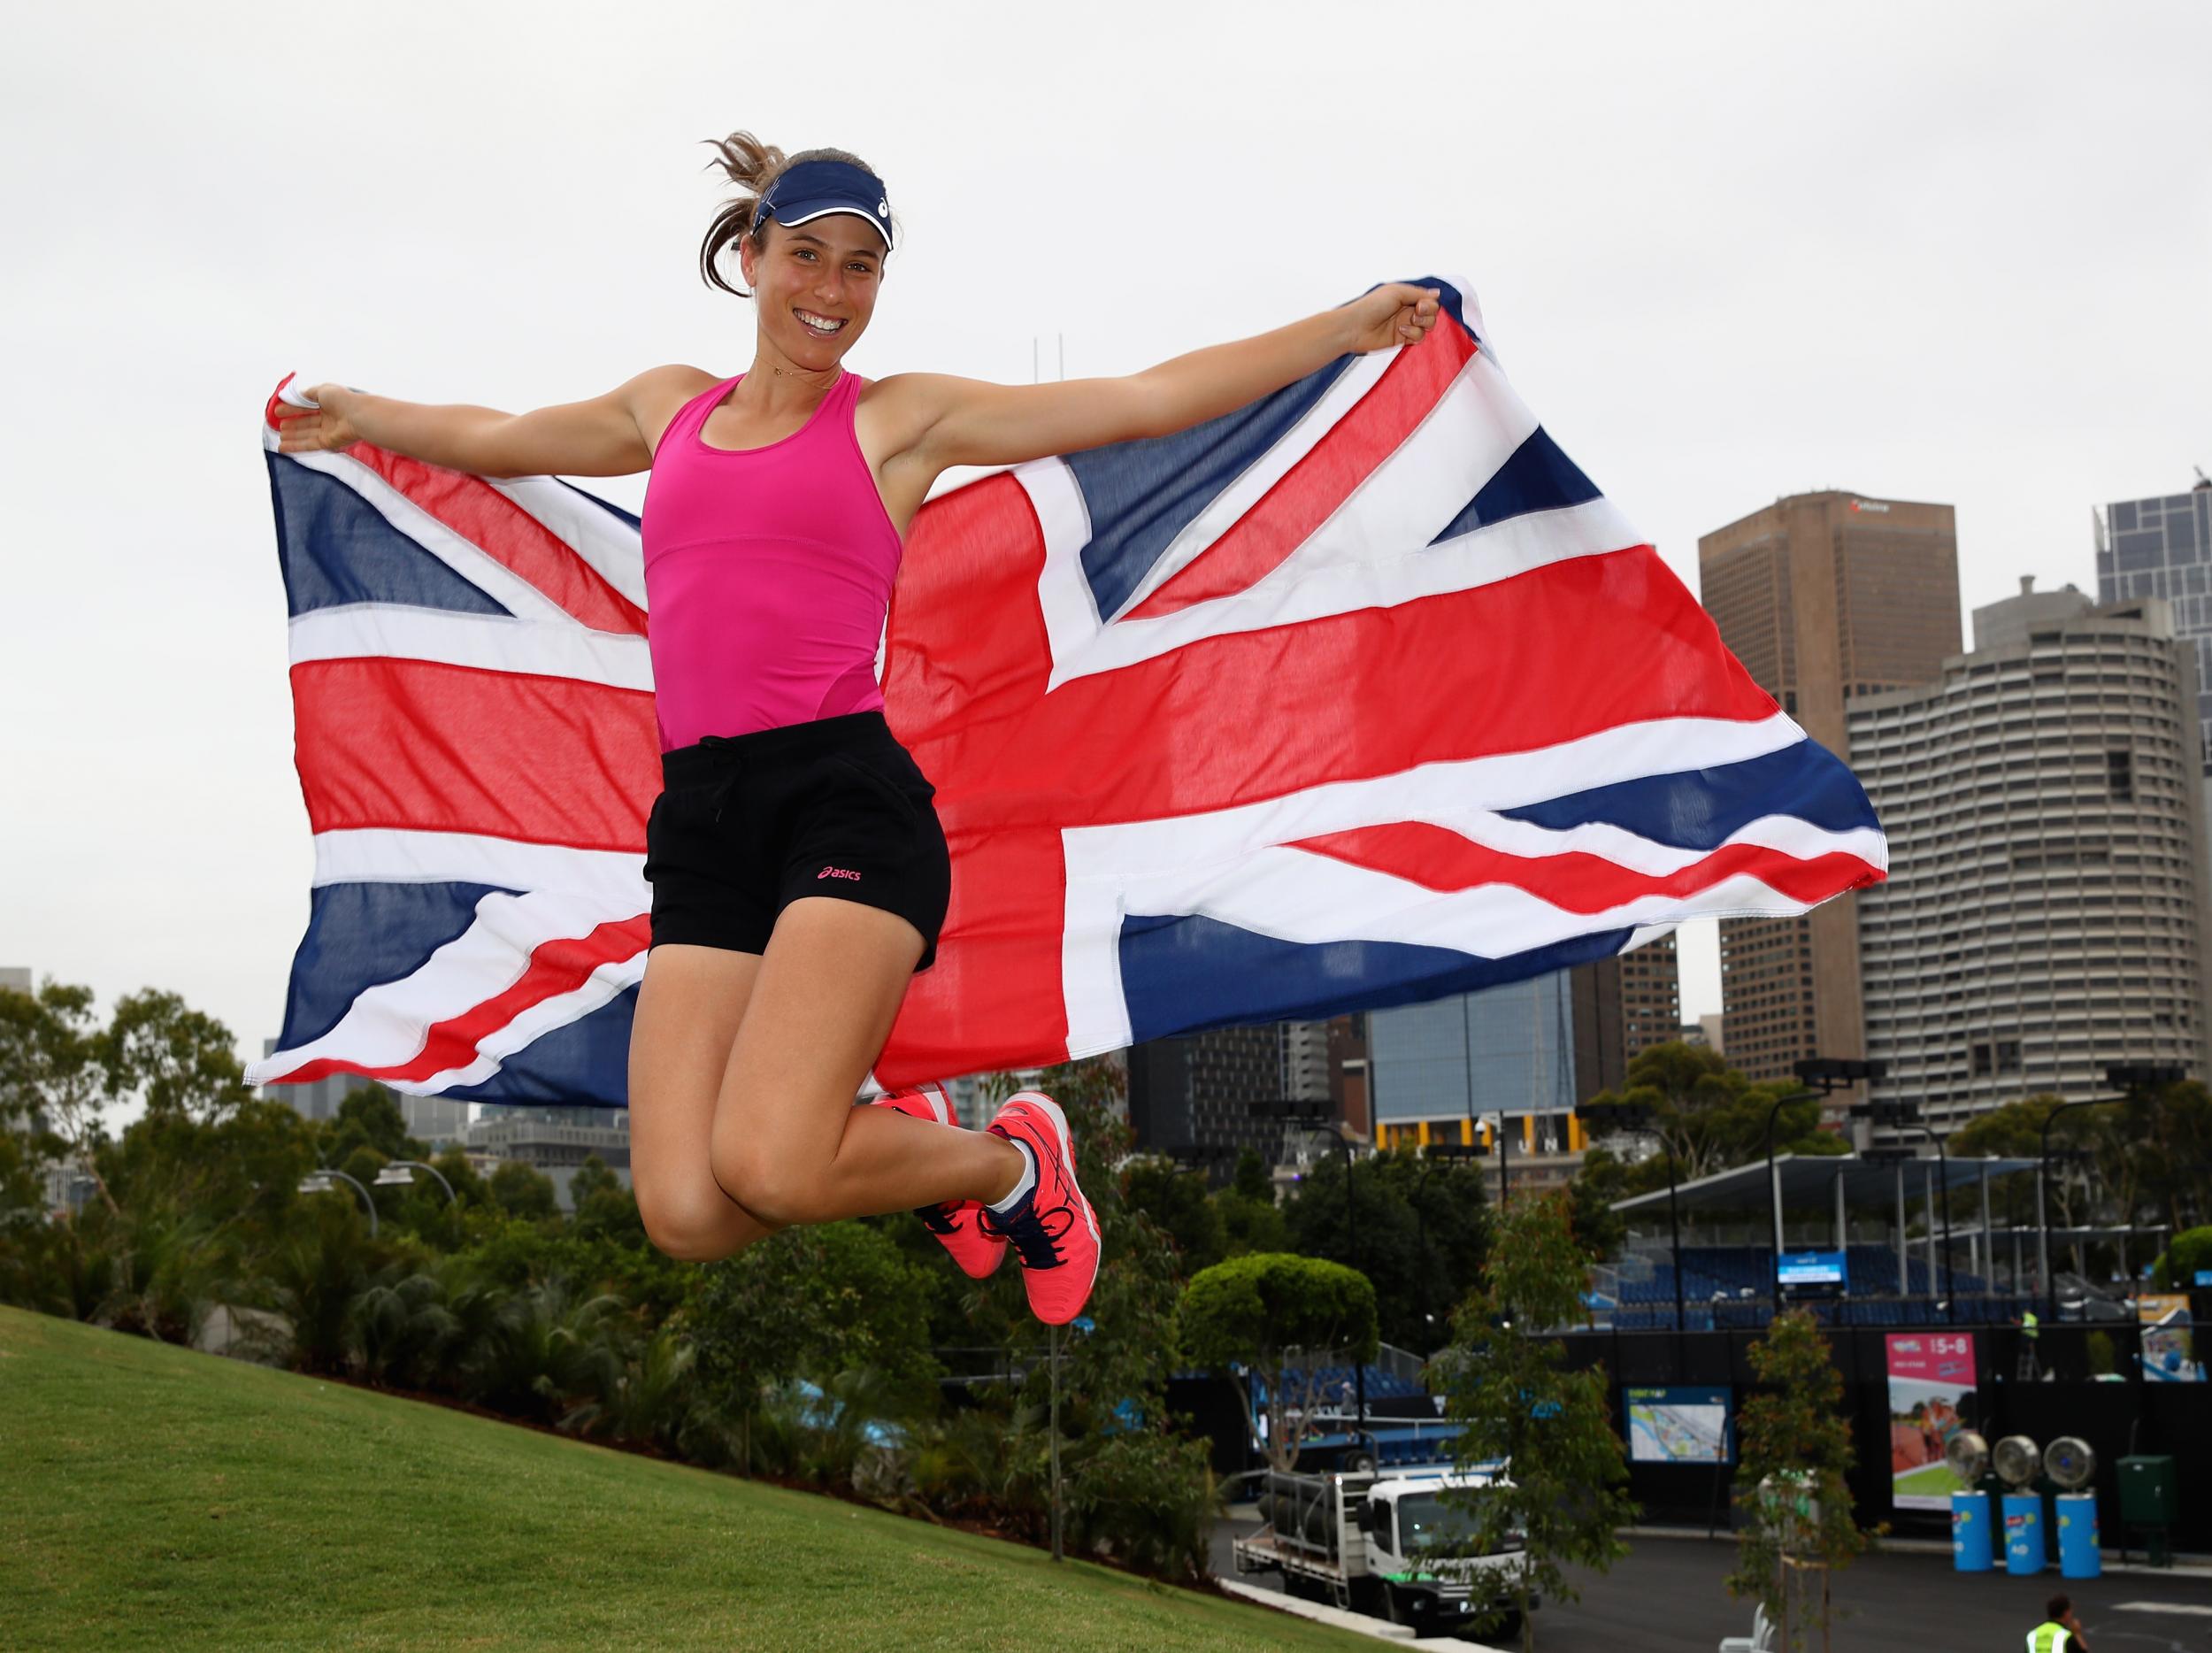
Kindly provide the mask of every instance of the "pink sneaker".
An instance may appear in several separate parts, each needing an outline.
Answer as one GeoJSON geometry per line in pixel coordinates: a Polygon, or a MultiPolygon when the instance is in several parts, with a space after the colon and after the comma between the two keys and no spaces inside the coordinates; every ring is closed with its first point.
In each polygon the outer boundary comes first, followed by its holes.
{"type": "MultiPolygon", "coordinates": [[[[982,1207],[972,1200],[917,1208],[915,1213],[928,1229],[937,1236],[964,1272],[976,1280],[987,1278],[996,1270],[1007,1248],[1005,1239],[982,1231],[975,1220],[982,1207]]],[[[940,1086],[930,1084],[879,1097],[872,1105],[887,1107],[912,1117],[949,1126],[956,1125],[948,1096],[940,1086]]]]}
{"type": "Polygon", "coordinates": [[[1011,1244],[1023,1268],[1027,1299],[1037,1318],[1050,1325],[1065,1325],[1079,1314],[1092,1292],[1100,1262],[1100,1235],[1094,1211],[1077,1184],[1071,1137],[1062,1109],[1041,1092],[1023,1091],[1006,1101],[988,1129],[1029,1146],[1037,1162],[1037,1185],[1013,1211],[1002,1217],[979,1206],[978,1227],[1011,1244]]]}

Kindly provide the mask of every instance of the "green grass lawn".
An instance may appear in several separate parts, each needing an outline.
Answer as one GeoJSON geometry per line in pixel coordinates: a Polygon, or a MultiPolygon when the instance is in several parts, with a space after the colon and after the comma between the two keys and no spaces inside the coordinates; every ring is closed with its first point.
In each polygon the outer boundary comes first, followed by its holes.
{"type": "Polygon", "coordinates": [[[782,1649],[900,1648],[1057,1653],[1133,1649],[1360,1649],[1365,1639],[1267,1611],[917,1521],[34,1314],[0,1308],[0,1647],[782,1649]]]}

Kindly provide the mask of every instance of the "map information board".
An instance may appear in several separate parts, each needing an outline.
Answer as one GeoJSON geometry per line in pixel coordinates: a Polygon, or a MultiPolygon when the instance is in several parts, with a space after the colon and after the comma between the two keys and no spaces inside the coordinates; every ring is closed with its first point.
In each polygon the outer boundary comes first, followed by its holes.
{"type": "Polygon", "coordinates": [[[1624,1388],[1631,1461],[1637,1463],[1724,1465],[1733,1461],[1731,1392],[1727,1388],[1666,1387],[1624,1388]]]}

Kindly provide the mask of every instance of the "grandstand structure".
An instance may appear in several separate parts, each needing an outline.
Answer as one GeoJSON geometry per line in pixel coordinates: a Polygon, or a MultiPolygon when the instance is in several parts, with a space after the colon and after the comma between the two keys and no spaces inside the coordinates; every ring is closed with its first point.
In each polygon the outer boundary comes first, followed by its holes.
{"type": "MultiPolygon", "coordinates": [[[[1723,1330],[1763,1326],[1779,1304],[1808,1308],[1829,1325],[1869,1326],[2008,1324],[2043,1308],[2047,1289],[2037,1259],[2092,1244],[2117,1244],[2124,1265],[2148,1261],[2163,1229],[2046,1226],[2032,1189],[2039,1162],[2032,1158],[1909,1159],[1844,1156],[1778,1157],[1771,1166],[1759,1163],[1615,1203],[1631,1226],[1631,1239],[1619,1262],[1597,1269],[1586,1301],[1592,1322],[1622,1330],[1723,1330]],[[1776,1235],[1782,1254],[1816,1253],[1831,1260],[1840,1280],[1801,1291],[1778,1284],[1776,1235]]],[[[2087,1309],[2083,1287],[2070,1299],[2087,1309]]]]}

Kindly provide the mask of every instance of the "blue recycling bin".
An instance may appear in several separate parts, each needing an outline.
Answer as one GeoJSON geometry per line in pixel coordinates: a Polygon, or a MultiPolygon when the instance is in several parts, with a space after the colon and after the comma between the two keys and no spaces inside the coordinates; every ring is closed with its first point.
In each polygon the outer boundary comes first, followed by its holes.
{"type": "Polygon", "coordinates": [[[1979,1492],[1955,1492],[1951,1498],[1953,1547],[1955,1570],[1962,1572],[1978,1572],[1993,1570],[1994,1549],[1989,1495],[1979,1492]]]}
{"type": "Polygon", "coordinates": [[[2101,1576],[2101,1560],[2096,1499],[2093,1493],[2076,1493],[2058,1495],[2055,1500],[2062,1576],[2070,1580],[2092,1580],[2101,1576]]]}
{"type": "Polygon", "coordinates": [[[2005,1494],[2001,1502],[2005,1541],[2006,1569],[2008,1574],[2024,1576],[2042,1573],[2047,1565],[2041,1495],[2032,1492],[2005,1494]]]}

